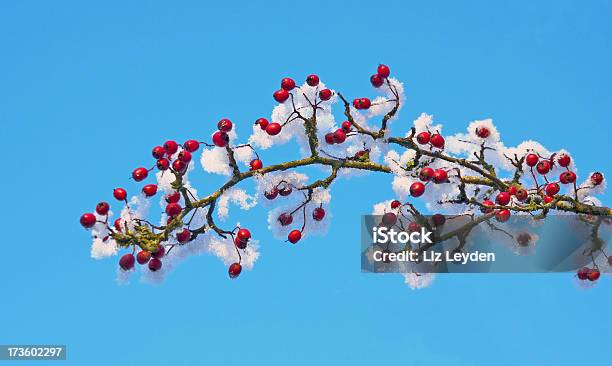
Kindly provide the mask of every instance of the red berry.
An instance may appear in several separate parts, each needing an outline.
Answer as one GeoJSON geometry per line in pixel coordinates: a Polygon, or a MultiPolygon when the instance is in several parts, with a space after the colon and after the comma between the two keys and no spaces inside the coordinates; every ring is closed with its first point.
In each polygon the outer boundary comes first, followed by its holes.
{"type": "Polygon", "coordinates": [[[363,150],[356,152],[354,155],[354,157],[358,159],[362,158],[365,154],[369,152],[370,151],[363,150]]]}
{"type": "Polygon", "coordinates": [[[121,232],[122,230],[122,220],[123,219],[119,218],[114,221],[114,226],[117,231],[121,232]]]}
{"type": "Polygon", "coordinates": [[[298,242],[301,238],[302,234],[299,230],[292,230],[288,235],[288,241],[294,244],[298,242]]]}
{"type": "Polygon", "coordinates": [[[274,99],[279,103],[282,103],[286,101],[289,97],[289,93],[288,91],[283,89],[276,90],[273,94],[274,99]]]}
{"type": "Polygon", "coordinates": [[[291,214],[287,213],[282,213],[278,218],[278,220],[282,226],[286,226],[291,224],[293,222],[293,218],[291,214]]]}
{"type": "Polygon", "coordinates": [[[327,133],[325,136],[325,140],[327,144],[334,144],[334,133],[327,133]]]}
{"type": "Polygon", "coordinates": [[[157,249],[153,252],[152,251],[152,256],[157,259],[162,258],[165,254],[165,247],[162,245],[158,245],[157,249]]]}
{"type": "Polygon", "coordinates": [[[279,192],[280,191],[276,188],[274,188],[269,192],[265,192],[264,195],[268,200],[272,200],[276,198],[279,192]]]}
{"type": "Polygon", "coordinates": [[[335,131],[333,135],[334,143],[338,143],[337,144],[343,143],[346,139],[346,135],[345,132],[341,129],[339,129],[335,131]]]}
{"type": "Polygon", "coordinates": [[[170,164],[168,159],[163,158],[158,160],[157,161],[156,166],[160,171],[164,171],[168,169],[170,164]]]}
{"type": "Polygon", "coordinates": [[[229,141],[229,137],[226,133],[221,131],[218,131],[213,134],[212,139],[213,142],[216,146],[221,147],[225,147],[229,141]]]}
{"type": "Polygon", "coordinates": [[[255,124],[260,126],[261,129],[265,131],[268,125],[269,125],[269,121],[265,118],[260,118],[256,120],[255,124]]]}
{"type": "Polygon", "coordinates": [[[411,184],[410,188],[410,192],[411,196],[415,197],[419,197],[420,196],[424,193],[425,189],[425,185],[423,183],[417,182],[415,182],[411,184]]]}
{"type": "Polygon", "coordinates": [[[416,138],[417,138],[417,142],[422,145],[428,144],[430,142],[431,136],[429,132],[424,132],[426,131],[419,133],[416,138]]]}
{"type": "Polygon", "coordinates": [[[436,214],[432,215],[431,219],[433,224],[438,227],[444,225],[446,219],[444,215],[437,213],[439,214],[436,214]]]}
{"type": "Polygon", "coordinates": [[[96,223],[96,218],[94,214],[90,213],[86,213],[82,215],[80,219],[80,223],[83,227],[88,228],[89,228],[93,227],[96,223]]]}
{"type": "Polygon", "coordinates": [[[228,132],[232,130],[233,125],[230,119],[224,118],[219,121],[217,125],[219,131],[227,133],[228,132]]]}
{"type": "Polygon", "coordinates": [[[325,216],[325,211],[322,207],[318,207],[313,210],[313,219],[316,221],[322,221],[325,216]]]}
{"type": "Polygon", "coordinates": [[[96,213],[98,213],[100,215],[106,215],[108,212],[110,208],[110,205],[106,202],[99,202],[96,206],[96,213]]]}
{"type": "Polygon", "coordinates": [[[548,204],[552,202],[554,199],[553,197],[549,195],[545,195],[543,198],[543,200],[544,204],[548,204]]]}
{"type": "Polygon", "coordinates": [[[258,159],[255,159],[250,162],[250,170],[257,170],[262,168],[263,166],[263,165],[262,161],[258,159]]]}
{"type": "Polygon", "coordinates": [[[183,145],[184,149],[187,151],[192,153],[198,150],[199,148],[199,142],[195,140],[191,139],[192,140],[187,140],[183,145]]]}
{"type": "Polygon", "coordinates": [[[251,234],[249,230],[244,228],[240,228],[237,233],[237,237],[241,240],[248,240],[251,238],[251,234]]]}
{"type": "Polygon", "coordinates": [[[182,244],[188,242],[191,238],[191,233],[189,229],[185,228],[184,229],[176,234],[177,241],[182,244]]]}
{"type": "Polygon", "coordinates": [[[538,165],[539,158],[536,154],[528,154],[525,159],[526,164],[531,167],[534,167],[537,163],[538,165]]]}
{"type": "Polygon", "coordinates": [[[507,191],[511,196],[513,196],[517,194],[518,190],[516,186],[510,186],[507,191]]]}
{"type": "Polygon", "coordinates": [[[175,141],[171,140],[167,140],[163,145],[163,147],[168,155],[171,155],[177,152],[178,150],[178,145],[175,141]]]}
{"type": "Polygon", "coordinates": [[[180,214],[182,210],[182,207],[177,203],[171,203],[167,205],[165,211],[169,217],[174,217],[180,214]]]}
{"type": "Polygon", "coordinates": [[[189,151],[185,150],[182,150],[178,155],[178,160],[179,160],[184,163],[189,163],[192,159],[192,155],[189,151]]]}
{"type": "Polygon", "coordinates": [[[244,249],[247,247],[248,243],[248,241],[244,240],[240,240],[237,236],[234,240],[235,246],[240,249],[244,249]]]}
{"type": "Polygon", "coordinates": [[[519,189],[518,189],[515,195],[516,198],[521,202],[526,201],[524,200],[528,197],[528,193],[525,189],[521,188],[519,189]]]}
{"type": "Polygon", "coordinates": [[[443,183],[448,181],[448,176],[446,171],[442,169],[436,169],[434,172],[432,177],[435,183],[443,183]]]}
{"type": "Polygon", "coordinates": [[[281,88],[287,91],[289,91],[293,89],[296,85],[294,80],[290,78],[283,78],[281,81],[281,88]]]}
{"type": "Polygon", "coordinates": [[[508,221],[511,215],[510,211],[507,209],[503,209],[497,211],[495,216],[496,220],[500,222],[504,222],[508,221]]]}
{"type": "Polygon", "coordinates": [[[135,262],[135,258],[133,254],[129,253],[122,256],[119,261],[119,264],[122,269],[126,271],[132,269],[134,266],[135,262]]]}
{"type": "Polygon", "coordinates": [[[138,252],[136,259],[138,263],[142,265],[148,263],[151,258],[151,253],[147,251],[142,250],[138,252]]]}
{"type": "Polygon", "coordinates": [[[495,204],[493,201],[489,200],[486,200],[482,202],[483,206],[486,206],[481,210],[485,213],[489,213],[493,212],[492,206],[493,207],[495,206],[495,204]],[[489,208],[490,207],[492,208],[489,208]]]}
{"type": "Polygon", "coordinates": [[[308,85],[313,87],[318,85],[320,80],[318,76],[314,74],[310,74],[312,75],[308,75],[306,79],[306,82],[308,85]]]}
{"type": "Polygon", "coordinates": [[[434,147],[442,149],[443,148],[444,148],[445,141],[443,137],[439,134],[433,134],[431,137],[430,142],[434,147]]]}
{"type": "Polygon", "coordinates": [[[555,183],[550,183],[545,186],[545,191],[548,196],[555,196],[560,190],[560,188],[559,184],[555,183]]]}
{"type": "Polygon", "coordinates": [[[604,178],[602,173],[598,172],[594,172],[590,177],[591,183],[596,186],[601,184],[603,182],[604,178]]]}
{"type": "Polygon", "coordinates": [[[292,187],[288,185],[286,185],[280,189],[279,190],[279,194],[282,196],[287,196],[291,194],[292,192],[292,187]]]}
{"type": "Polygon", "coordinates": [[[160,259],[156,258],[153,258],[149,261],[148,266],[149,270],[153,272],[158,271],[162,266],[162,262],[160,259]]]}
{"type": "Polygon", "coordinates": [[[229,266],[228,273],[230,278],[232,279],[236,278],[240,275],[242,268],[241,264],[239,263],[233,263],[229,266]]]}
{"type": "Polygon", "coordinates": [[[137,182],[139,182],[145,179],[148,175],[148,170],[145,168],[141,167],[136,169],[132,172],[132,178],[137,182]]]}
{"type": "Polygon", "coordinates": [[[177,172],[182,173],[186,170],[187,166],[187,164],[186,163],[182,161],[177,159],[178,160],[173,161],[172,165],[173,169],[177,172]]]}
{"type": "Polygon", "coordinates": [[[357,98],[353,100],[353,104],[352,102],[354,108],[359,109],[360,109],[360,98],[357,98]]]}
{"type": "Polygon", "coordinates": [[[145,185],[142,189],[143,194],[147,197],[151,197],[155,195],[157,192],[157,185],[153,184],[147,184],[149,185],[145,185]]]}
{"type": "Polygon", "coordinates": [[[351,130],[352,125],[351,124],[349,121],[344,121],[341,126],[342,129],[345,133],[349,133],[351,130]]]}
{"type": "Polygon", "coordinates": [[[386,212],[382,217],[382,224],[387,227],[390,227],[394,225],[397,221],[397,216],[396,214],[391,212],[386,212]]]}
{"type": "Polygon", "coordinates": [[[504,206],[509,204],[511,197],[509,193],[507,192],[500,192],[496,197],[496,203],[499,205],[504,206]]]}
{"type": "Polygon", "coordinates": [[[175,191],[171,193],[166,195],[165,198],[165,199],[168,204],[172,203],[176,203],[179,202],[180,198],[181,197],[179,192],[177,191],[175,191]]]}
{"type": "Polygon", "coordinates": [[[550,162],[547,160],[542,160],[537,164],[536,169],[539,174],[544,175],[548,173],[552,167],[550,162]]]}
{"type": "Polygon", "coordinates": [[[158,159],[163,158],[166,153],[166,150],[161,146],[155,146],[152,151],[152,156],[156,159],[158,159]]]}
{"type": "Polygon", "coordinates": [[[574,183],[576,180],[576,175],[574,172],[570,171],[567,171],[560,174],[560,178],[559,178],[561,183],[564,184],[574,183]]]}
{"type": "Polygon", "coordinates": [[[371,105],[371,102],[369,98],[361,98],[360,101],[360,109],[369,109],[371,105]]]}
{"type": "Polygon", "coordinates": [[[587,267],[583,267],[577,270],[577,277],[581,280],[586,280],[590,271],[591,270],[587,267]]]}
{"type": "Polygon", "coordinates": [[[370,81],[372,85],[376,88],[377,88],[383,85],[383,79],[380,75],[376,74],[375,74],[370,77],[370,81]]]}
{"type": "Polygon", "coordinates": [[[323,89],[319,91],[319,97],[322,101],[326,101],[330,99],[332,96],[332,91],[329,89],[323,89]]]}
{"type": "Polygon", "coordinates": [[[124,201],[126,199],[127,195],[127,193],[125,189],[121,188],[116,188],[115,190],[114,188],[113,194],[114,198],[120,201],[124,201]]]}
{"type": "Polygon", "coordinates": [[[398,200],[393,200],[390,205],[392,209],[395,209],[401,206],[401,202],[398,200]]]}
{"type": "Polygon", "coordinates": [[[488,128],[484,127],[477,127],[475,131],[477,136],[484,139],[490,136],[490,132],[488,128]]]}
{"type": "Polygon", "coordinates": [[[390,74],[390,70],[388,66],[380,63],[377,69],[377,75],[378,75],[383,78],[387,78],[390,74]]]}
{"type": "Polygon", "coordinates": [[[278,135],[281,131],[282,127],[279,123],[273,122],[266,127],[266,131],[268,134],[269,135],[273,136],[278,135]]]}
{"type": "Polygon", "coordinates": [[[596,281],[600,276],[600,271],[597,269],[591,269],[588,274],[587,277],[589,281],[596,281]]]}
{"type": "Polygon", "coordinates": [[[561,167],[567,167],[570,165],[571,159],[569,155],[565,154],[561,154],[558,158],[558,162],[561,167]]]}

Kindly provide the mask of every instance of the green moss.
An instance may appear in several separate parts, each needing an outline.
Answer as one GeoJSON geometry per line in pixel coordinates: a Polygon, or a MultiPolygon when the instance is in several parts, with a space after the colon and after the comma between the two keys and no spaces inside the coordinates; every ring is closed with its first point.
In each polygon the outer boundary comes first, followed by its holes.
{"type": "Polygon", "coordinates": [[[149,227],[145,225],[135,227],[135,235],[134,239],[136,244],[140,246],[144,250],[155,252],[158,248],[160,243],[163,238],[163,234],[161,233],[157,234],[152,232],[149,227]]]}
{"type": "Polygon", "coordinates": [[[114,239],[119,247],[126,248],[133,245],[137,245],[142,249],[152,252],[156,251],[164,237],[164,233],[153,233],[147,225],[141,225],[135,227],[133,231],[127,231],[123,233],[119,232],[112,233],[113,240],[114,239]]]}
{"type": "Polygon", "coordinates": [[[409,160],[406,164],[406,170],[411,171],[413,168],[414,170],[415,165],[416,165],[414,160],[409,160]]]}

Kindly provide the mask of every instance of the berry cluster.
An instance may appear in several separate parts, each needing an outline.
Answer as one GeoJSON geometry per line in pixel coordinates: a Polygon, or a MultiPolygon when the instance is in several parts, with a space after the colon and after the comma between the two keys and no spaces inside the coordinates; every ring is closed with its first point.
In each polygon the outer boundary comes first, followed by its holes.
{"type": "MultiPolygon", "coordinates": [[[[390,68],[386,65],[380,64],[377,69],[377,73],[372,75],[370,78],[371,85],[377,88],[381,87],[387,80],[388,83],[388,78],[390,75],[390,68]]],[[[353,107],[359,110],[365,110],[369,109],[372,105],[371,99],[364,97],[361,98],[355,98],[352,103],[353,107]]]]}
{"type": "Polygon", "coordinates": [[[444,149],[445,140],[441,134],[437,133],[432,133],[428,131],[423,131],[418,134],[416,138],[417,142],[421,145],[429,145],[432,147],[439,149],[444,149]]]}
{"type": "Polygon", "coordinates": [[[342,124],[340,129],[338,129],[332,133],[327,133],[325,136],[325,140],[327,144],[342,144],[346,139],[350,132],[352,127],[350,121],[344,121],[342,124]]]}
{"type": "Polygon", "coordinates": [[[577,272],[577,276],[579,280],[582,280],[595,281],[599,278],[601,274],[599,270],[600,269],[595,268],[581,267],[577,272]]]}
{"type": "Polygon", "coordinates": [[[426,166],[420,169],[419,175],[419,179],[423,182],[413,182],[410,187],[410,195],[415,198],[421,196],[425,193],[426,185],[430,183],[438,184],[445,183],[449,182],[448,178],[448,174],[447,170],[443,169],[434,169],[430,167],[426,166]]]}
{"type": "MultiPolygon", "coordinates": [[[[149,270],[154,272],[162,268],[162,259],[176,244],[162,244],[159,234],[152,233],[154,226],[141,219],[128,217],[116,219],[111,227],[108,223],[110,205],[106,202],[101,202],[96,205],[95,212],[105,220],[98,219],[93,213],[86,213],[82,215],[80,221],[82,226],[88,229],[93,227],[98,223],[106,227],[110,234],[102,239],[106,242],[111,236],[119,244],[125,247],[132,247],[132,252],[122,255],[119,261],[120,269],[127,271],[133,269],[136,262],[141,265],[147,265],[149,270]],[[140,236],[143,242],[131,243],[133,236],[140,236]],[[149,238],[155,239],[151,244],[142,233],[146,233],[149,238]],[[135,253],[138,246],[142,249],[135,253]]],[[[194,153],[199,149],[202,143],[208,146],[227,147],[229,142],[228,132],[232,131],[233,123],[225,117],[217,123],[217,131],[212,134],[213,146],[191,139],[180,145],[175,140],[168,140],[161,146],[155,146],[152,150],[152,155],[156,162],[155,166],[149,169],[141,167],[134,169],[132,173],[132,179],[137,182],[143,182],[155,167],[164,174],[167,170],[175,175],[177,183],[185,173],[194,153]]],[[[164,196],[165,206],[164,211],[167,216],[166,227],[172,231],[177,244],[183,245],[188,243],[197,237],[197,231],[189,229],[191,221],[184,223],[183,218],[186,208],[181,205],[181,198],[189,205],[194,197],[190,197],[191,192],[184,187],[177,186],[176,190],[171,191],[164,196]]],[[[246,249],[251,234],[246,228],[237,228],[224,234],[230,234],[233,238],[236,231],[235,244],[238,249],[246,249]]],[[[129,211],[126,188],[114,188],[113,197],[117,200],[123,202],[129,211]]],[[[150,198],[157,194],[158,188],[157,184],[147,184],[142,187],[143,197],[150,198]]],[[[234,263],[228,268],[231,279],[237,277],[241,271],[241,263],[234,263]]],[[[257,170],[263,167],[262,161],[257,158],[250,162],[251,170],[257,170]]]]}
{"type": "Polygon", "coordinates": [[[255,125],[259,125],[261,129],[267,133],[268,135],[273,136],[277,135],[281,132],[282,128],[281,124],[274,122],[270,123],[266,118],[260,118],[256,120],[255,125]]]}
{"type": "MultiPolygon", "coordinates": [[[[482,201],[481,205],[483,213],[490,213],[495,211],[495,218],[500,222],[505,222],[510,218],[511,214],[510,208],[514,208],[523,211],[528,208],[533,204],[542,203],[548,208],[552,208],[554,203],[560,199],[559,193],[561,189],[560,184],[567,185],[572,185],[576,198],[580,189],[576,185],[577,176],[569,167],[571,162],[571,158],[568,154],[552,155],[545,158],[533,153],[528,153],[522,159],[517,160],[517,164],[523,162],[529,170],[534,182],[534,186],[530,188],[514,182],[504,191],[499,192],[496,196],[494,202],[489,199],[482,201]],[[565,169],[559,176],[557,181],[550,180],[548,176],[556,164],[565,169]],[[544,179],[545,183],[541,185],[537,177],[536,173],[544,179]]],[[[593,186],[600,185],[603,181],[603,175],[600,173],[593,173],[590,178],[593,186]]]]}
{"type": "MultiPolygon", "coordinates": [[[[275,200],[279,195],[283,197],[289,196],[295,189],[299,189],[284,180],[275,185],[268,191],[264,192],[264,196],[269,200],[275,200]]],[[[288,226],[292,224],[294,214],[300,210],[304,210],[304,216],[306,213],[306,205],[310,199],[307,195],[306,200],[294,210],[289,212],[283,212],[278,216],[277,220],[281,226],[288,226]]],[[[305,228],[306,220],[304,220],[304,224],[300,230],[292,230],[288,235],[287,240],[294,244],[298,242],[302,238],[302,234],[305,228]]],[[[324,218],[326,213],[321,204],[319,207],[314,208],[311,215],[313,220],[318,221],[322,221],[324,218]]]]}

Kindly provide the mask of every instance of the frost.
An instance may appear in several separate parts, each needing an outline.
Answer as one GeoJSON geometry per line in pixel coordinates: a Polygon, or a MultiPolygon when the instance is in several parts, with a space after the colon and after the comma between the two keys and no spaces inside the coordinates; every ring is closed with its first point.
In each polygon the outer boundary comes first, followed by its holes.
{"type": "MultiPolygon", "coordinates": [[[[212,254],[221,260],[226,266],[239,261],[239,257],[233,242],[230,236],[226,239],[219,237],[214,233],[207,233],[199,236],[193,241],[183,245],[177,245],[162,259],[163,263],[162,268],[155,272],[151,272],[144,266],[140,267],[142,274],[141,281],[153,283],[160,283],[164,281],[168,274],[174,270],[179,264],[190,257],[205,254],[212,254]]],[[[241,264],[243,269],[251,270],[259,256],[259,242],[251,238],[246,249],[239,252],[242,258],[241,264]]]]}
{"type": "Polygon", "coordinates": [[[234,149],[234,157],[237,162],[239,162],[243,163],[248,166],[251,161],[255,158],[255,155],[252,149],[248,146],[242,146],[234,149]]]}
{"type": "Polygon", "coordinates": [[[112,256],[117,255],[118,249],[116,242],[113,239],[109,238],[106,242],[101,239],[103,238],[95,238],[92,244],[91,249],[91,257],[94,259],[101,259],[112,256]]]}
{"type": "Polygon", "coordinates": [[[224,192],[220,197],[217,202],[217,214],[219,218],[224,219],[228,217],[229,213],[229,204],[232,203],[239,205],[241,209],[248,210],[256,205],[257,201],[255,197],[247,194],[244,190],[236,188],[231,188],[224,192]]]}
{"type": "Polygon", "coordinates": [[[200,161],[203,168],[206,172],[228,176],[230,176],[232,171],[230,166],[229,161],[226,150],[224,148],[216,147],[212,147],[207,149],[203,149],[200,161]]]}
{"type": "Polygon", "coordinates": [[[409,273],[403,274],[404,278],[404,282],[413,290],[428,287],[432,284],[436,274],[428,273],[419,273],[419,274],[411,272],[409,273]]]}
{"type": "Polygon", "coordinates": [[[382,215],[388,211],[389,211],[390,205],[392,201],[393,200],[387,200],[382,202],[381,202],[374,205],[373,208],[372,215],[382,215]]]}

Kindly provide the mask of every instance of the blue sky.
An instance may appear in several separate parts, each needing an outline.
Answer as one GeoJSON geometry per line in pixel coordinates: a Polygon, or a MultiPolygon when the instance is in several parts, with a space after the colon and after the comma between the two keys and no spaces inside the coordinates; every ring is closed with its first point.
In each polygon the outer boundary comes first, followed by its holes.
{"type": "MultiPolygon", "coordinates": [[[[78,224],[78,217],[102,199],[110,199],[111,188],[125,183],[132,169],[148,160],[151,147],[169,138],[207,137],[219,117],[230,117],[243,129],[261,115],[269,115],[273,104],[271,95],[284,75],[300,79],[316,71],[329,85],[351,96],[371,92],[367,79],[379,62],[387,63],[407,87],[408,99],[399,123],[409,123],[422,112],[433,113],[449,132],[463,131],[470,120],[492,117],[509,146],[532,137],[551,149],[568,148],[583,173],[595,170],[611,172],[607,137],[611,136],[612,102],[612,34],[610,1],[418,2],[414,1],[304,2],[221,2],[215,6],[186,1],[169,9],[167,2],[19,2],[0,4],[0,112],[6,167],[0,182],[4,206],[0,213],[3,224],[0,315],[0,343],[67,343],[70,365],[319,364],[370,364],[387,360],[422,365],[569,365],[581,362],[608,362],[612,322],[606,310],[612,306],[612,282],[606,276],[590,291],[578,289],[570,275],[450,275],[438,277],[430,289],[412,292],[397,275],[366,275],[359,271],[359,213],[370,213],[372,204],[392,197],[389,177],[374,176],[339,182],[333,192],[334,223],[327,237],[309,239],[292,248],[273,239],[261,219],[264,210],[257,208],[245,217],[262,243],[262,256],[252,271],[231,282],[222,263],[209,256],[195,257],[182,264],[163,285],[153,286],[135,282],[123,287],[115,283],[116,260],[95,261],[89,258],[89,236],[78,224]],[[355,194],[355,188],[371,187],[367,195],[355,194]]],[[[202,192],[214,188],[219,178],[203,178],[197,186],[202,192]]],[[[266,152],[266,162],[282,158],[291,147],[266,152]]]]}

